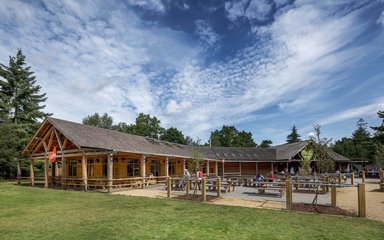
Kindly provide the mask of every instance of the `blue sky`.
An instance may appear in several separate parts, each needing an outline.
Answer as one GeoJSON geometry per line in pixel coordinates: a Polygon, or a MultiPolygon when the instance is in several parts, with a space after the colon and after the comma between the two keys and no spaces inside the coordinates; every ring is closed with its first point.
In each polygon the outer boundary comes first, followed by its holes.
{"type": "Polygon", "coordinates": [[[323,137],[337,139],[350,136],[354,130],[356,121],[362,116],[372,126],[381,124],[375,112],[384,109],[384,0],[350,0],[314,1],[268,0],[212,1],[199,0],[181,1],[162,0],[92,1],[16,1],[0,0],[0,62],[7,64],[9,55],[15,55],[18,48],[22,48],[27,60],[48,98],[46,110],[58,118],[79,122],[87,115],[106,112],[112,116],[115,122],[133,122],[138,113],[142,112],[157,116],[165,127],[175,126],[186,135],[207,141],[210,132],[225,125],[235,125],[238,129],[252,132],[257,144],[263,139],[270,139],[276,144],[284,143],[292,125],[296,125],[303,139],[307,138],[313,128],[313,124],[321,124],[323,137]]]}

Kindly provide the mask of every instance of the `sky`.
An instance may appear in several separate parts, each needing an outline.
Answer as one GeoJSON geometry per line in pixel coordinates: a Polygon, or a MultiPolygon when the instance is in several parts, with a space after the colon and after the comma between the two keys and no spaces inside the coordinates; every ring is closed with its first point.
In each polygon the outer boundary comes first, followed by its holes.
{"type": "Polygon", "coordinates": [[[258,144],[264,139],[271,139],[274,145],[284,143],[294,124],[303,139],[307,139],[315,124],[321,124],[322,137],[337,139],[350,136],[355,129],[357,120],[362,117],[370,126],[381,125],[376,112],[384,109],[384,0],[238,0],[234,1],[214,0],[145,0],[107,1],[100,0],[86,1],[59,0],[34,1],[0,0],[0,63],[8,65],[9,56],[15,56],[18,48],[22,48],[28,66],[34,71],[38,83],[47,94],[45,111],[53,113],[53,117],[81,123],[83,118],[94,113],[107,113],[113,117],[115,123],[121,122],[132,123],[140,112],[159,118],[163,127],[175,127],[195,139],[207,142],[211,131],[228,124],[251,133],[258,144]]]}

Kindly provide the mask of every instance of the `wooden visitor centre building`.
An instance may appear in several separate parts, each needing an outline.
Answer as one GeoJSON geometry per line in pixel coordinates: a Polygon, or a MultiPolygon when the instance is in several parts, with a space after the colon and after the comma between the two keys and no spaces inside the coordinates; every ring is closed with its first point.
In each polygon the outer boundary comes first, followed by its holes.
{"type": "MultiPolygon", "coordinates": [[[[128,186],[133,187],[164,180],[169,176],[179,176],[183,174],[183,170],[189,167],[194,154],[198,152],[202,159],[202,169],[205,176],[253,175],[266,174],[270,171],[280,172],[284,169],[298,169],[302,160],[300,152],[308,146],[308,141],[286,144],[268,148],[218,147],[188,146],[120,132],[48,117],[43,122],[22,153],[22,157],[18,159],[18,174],[19,180],[21,173],[21,161],[28,161],[30,165],[30,172],[29,181],[33,187],[35,182],[34,171],[34,162],[38,160],[45,161],[44,183],[47,188],[50,183],[65,186],[81,186],[86,190],[90,187],[112,188],[116,186],[128,186]],[[52,153],[53,149],[57,149],[56,160],[50,164],[49,157],[52,153]]],[[[336,169],[342,169],[349,168],[349,159],[333,152],[331,153],[336,163],[336,169]]]]}

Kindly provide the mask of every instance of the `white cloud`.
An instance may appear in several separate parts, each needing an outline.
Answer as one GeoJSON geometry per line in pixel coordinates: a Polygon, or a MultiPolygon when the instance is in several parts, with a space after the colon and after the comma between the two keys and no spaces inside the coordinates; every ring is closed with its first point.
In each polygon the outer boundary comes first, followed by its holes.
{"type": "Polygon", "coordinates": [[[380,110],[384,109],[384,99],[380,98],[382,99],[379,99],[373,103],[368,105],[358,107],[347,109],[336,114],[330,116],[320,121],[320,125],[326,125],[335,123],[350,119],[357,118],[361,118],[359,117],[370,115],[379,111],[380,110]]]}
{"type": "Polygon", "coordinates": [[[383,11],[380,16],[377,20],[377,23],[382,25],[384,28],[384,11],[383,11]]]}
{"type": "Polygon", "coordinates": [[[225,11],[226,9],[228,19],[232,21],[236,21],[238,18],[245,17],[249,20],[251,21],[256,20],[261,21],[265,21],[271,13],[272,7],[272,5],[266,0],[238,0],[240,1],[230,2],[226,2],[225,5],[225,11]]]}
{"type": "Polygon", "coordinates": [[[165,113],[171,115],[179,114],[183,114],[192,107],[192,104],[189,102],[185,101],[178,103],[174,100],[170,100],[167,105],[165,109],[165,113]]]}
{"type": "Polygon", "coordinates": [[[220,41],[220,37],[219,36],[212,28],[207,21],[202,20],[198,20],[196,21],[195,22],[196,29],[195,31],[198,36],[205,46],[210,47],[215,47],[216,44],[220,41]]]}
{"type": "Polygon", "coordinates": [[[159,12],[164,13],[165,11],[164,5],[162,4],[161,0],[128,0],[128,3],[132,5],[139,6],[143,8],[144,8],[155,11],[159,12]]]}

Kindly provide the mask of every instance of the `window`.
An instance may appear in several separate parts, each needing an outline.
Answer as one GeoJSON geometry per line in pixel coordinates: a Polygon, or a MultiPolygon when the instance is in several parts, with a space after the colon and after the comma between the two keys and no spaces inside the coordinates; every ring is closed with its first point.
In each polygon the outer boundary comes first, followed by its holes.
{"type": "Polygon", "coordinates": [[[94,160],[89,160],[87,163],[87,173],[89,177],[93,177],[94,175],[94,160]]]}
{"type": "Polygon", "coordinates": [[[159,162],[158,160],[152,160],[150,164],[150,171],[153,175],[154,176],[158,176],[159,162]]]}
{"type": "Polygon", "coordinates": [[[127,162],[127,176],[140,176],[139,167],[139,160],[137,159],[128,159],[126,160],[127,162]]]}
{"type": "Polygon", "coordinates": [[[169,160],[168,165],[168,175],[175,175],[175,168],[176,170],[175,164],[175,160],[169,160]]]}
{"type": "Polygon", "coordinates": [[[102,173],[103,177],[107,177],[107,160],[108,159],[104,158],[102,160],[102,173]]]}
{"type": "Polygon", "coordinates": [[[68,176],[72,177],[76,177],[77,161],[75,160],[70,160],[68,164],[68,176]]]}

